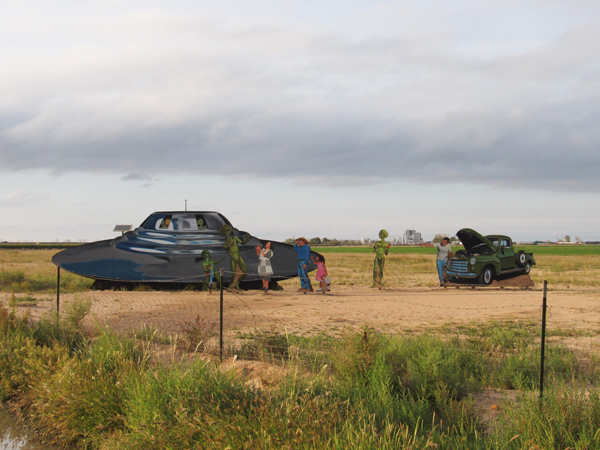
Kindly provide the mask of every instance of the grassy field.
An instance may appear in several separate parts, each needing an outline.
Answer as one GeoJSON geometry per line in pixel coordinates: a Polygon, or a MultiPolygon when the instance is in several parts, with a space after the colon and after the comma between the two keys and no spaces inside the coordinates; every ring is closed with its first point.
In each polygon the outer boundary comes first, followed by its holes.
{"type": "MultiPolygon", "coordinates": [[[[166,448],[247,449],[474,449],[600,449],[600,399],[597,388],[600,378],[600,357],[556,345],[546,349],[546,387],[543,402],[539,400],[540,332],[538,324],[521,320],[446,326],[414,335],[384,335],[370,329],[345,334],[342,338],[297,336],[279,329],[258,330],[252,335],[238,336],[242,346],[226,350],[226,356],[231,362],[235,349],[236,363],[219,365],[217,354],[196,354],[199,346],[182,336],[170,341],[155,331],[116,335],[109,329],[97,329],[91,334],[80,326],[90,307],[90,301],[82,297],[66,305],[60,319],[51,313],[36,322],[17,314],[13,305],[0,303],[0,401],[7,401],[50,441],[75,448],[102,449],[166,448]],[[483,409],[476,399],[483,391],[503,392],[494,409],[483,409]],[[492,423],[489,418],[490,411],[497,413],[492,423]]],[[[6,292],[53,292],[56,282],[56,267],[50,262],[55,249],[37,250],[0,249],[0,288],[6,292]]],[[[568,254],[573,247],[556,247],[549,253],[536,253],[537,264],[531,273],[537,284],[546,279],[556,289],[597,289],[600,272],[600,253],[568,254]]],[[[436,286],[434,248],[395,248],[387,258],[385,281],[394,286],[436,286]]],[[[334,284],[371,284],[373,256],[370,248],[323,250],[334,284]]],[[[85,291],[92,281],[62,272],[61,283],[64,290],[85,291]]]]}
{"type": "MultiPolygon", "coordinates": [[[[600,277],[600,246],[575,245],[571,246],[529,246],[517,247],[528,252],[533,252],[536,263],[531,272],[531,279],[540,287],[545,279],[552,289],[568,289],[579,288],[588,289],[597,288],[600,277]]],[[[435,265],[436,249],[429,247],[391,247],[386,262],[384,273],[384,280],[388,285],[400,287],[432,287],[438,284],[435,265]]],[[[333,281],[340,285],[368,285],[372,280],[374,254],[372,247],[315,247],[326,259],[328,270],[333,281]]]]}
{"type": "Polygon", "coordinates": [[[0,304],[0,401],[11,399],[11,406],[26,417],[30,425],[43,433],[44,439],[69,448],[104,449],[164,448],[175,449],[395,449],[600,449],[600,398],[595,388],[600,380],[600,360],[594,355],[584,358],[566,348],[552,347],[546,355],[547,381],[543,403],[539,399],[537,384],[539,368],[539,332],[535,325],[520,321],[447,329],[446,337],[425,333],[415,336],[385,336],[368,329],[336,339],[324,337],[299,337],[274,329],[247,336],[236,365],[214,364],[215,358],[182,352],[174,341],[170,346],[156,341],[156,334],[118,336],[109,330],[98,330],[94,336],[85,335],[79,324],[89,309],[89,302],[72,303],[59,321],[54,314],[32,323],[0,304]],[[475,399],[485,389],[505,392],[493,410],[499,412],[491,422],[475,399]]]}
{"type": "MultiPolygon", "coordinates": [[[[0,290],[7,292],[49,292],[56,291],[57,275],[57,268],[52,262],[52,256],[61,249],[12,249],[0,249],[0,290]]],[[[93,281],[61,270],[61,290],[70,291],[88,290],[93,281]]]]}
{"type": "MultiPolygon", "coordinates": [[[[531,271],[531,276],[536,285],[541,285],[545,279],[553,289],[596,288],[600,279],[600,246],[538,246],[524,247],[526,251],[533,251],[537,264],[531,271]]],[[[0,291],[21,293],[52,292],[56,290],[57,267],[52,264],[51,259],[58,249],[12,249],[0,249],[0,291]]],[[[386,261],[384,280],[390,285],[400,287],[434,287],[437,283],[435,264],[436,249],[427,247],[392,247],[386,261]]],[[[374,255],[371,247],[319,247],[315,249],[324,255],[331,278],[337,285],[368,285],[372,280],[372,275],[374,255]]],[[[61,271],[61,290],[66,292],[85,291],[91,286],[92,280],[61,271]]],[[[284,286],[295,281],[282,282],[284,286]]]]}

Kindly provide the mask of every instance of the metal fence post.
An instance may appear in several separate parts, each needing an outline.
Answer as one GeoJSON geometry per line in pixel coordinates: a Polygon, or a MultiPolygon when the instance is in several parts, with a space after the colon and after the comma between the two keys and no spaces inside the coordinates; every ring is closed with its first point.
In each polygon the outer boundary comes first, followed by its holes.
{"type": "Polygon", "coordinates": [[[224,273],[223,272],[223,268],[220,268],[220,296],[220,332],[219,330],[220,336],[220,362],[222,362],[223,356],[223,277],[224,273]]]}
{"type": "Polygon", "coordinates": [[[57,283],[56,292],[57,290],[56,308],[57,320],[59,320],[60,297],[60,264],[61,263],[57,264],[57,283]]]}
{"type": "Polygon", "coordinates": [[[544,371],[545,349],[546,323],[547,301],[547,280],[544,281],[543,296],[542,321],[541,340],[541,345],[540,368],[540,400],[543,396],[544,380],[544,371]]]}

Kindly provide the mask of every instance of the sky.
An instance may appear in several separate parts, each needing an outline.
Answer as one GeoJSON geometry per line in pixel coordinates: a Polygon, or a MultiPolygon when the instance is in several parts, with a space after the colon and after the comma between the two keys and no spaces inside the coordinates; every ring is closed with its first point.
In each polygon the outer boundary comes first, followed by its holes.
{"type": "Polygon", "coordinates": [[[25,0],[2,4],[0,16],[0,241],[91,241],[116,237],[115,224],[139,225],[153,211],[181,210],[220,211],[238,228],[264,239],[281,240],[298,236],[346,239],[375,238],[383,227],[393,238],[411,228],[431,240],[437,233],[452,235],[465,226],[487,234],[504,233],[519,241],[556,240],[566,235],[600,241],[600,5],[596,0],[423,0],[389,1],[371,0],[241,1],[129,0],[89,2],[25,0]]]}

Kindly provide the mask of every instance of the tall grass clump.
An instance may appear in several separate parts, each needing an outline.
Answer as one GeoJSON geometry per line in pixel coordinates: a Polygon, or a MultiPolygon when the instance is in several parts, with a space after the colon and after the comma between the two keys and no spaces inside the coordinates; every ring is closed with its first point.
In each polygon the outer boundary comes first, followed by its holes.
{"type": "Polygon", "coordinates": [[[543,400],[530,393],[522,393],[516,402],[506,403],[503,408],[503,414],[499,416],[498,431],[492,440],[505,445],[500,448],[513,449],[535,448],[544,449],[595,449],[600,448],[600,396],[596,387],[589,391],[581,384],[569,384],[562,382],[558,382],[544,391],[543,400]]]}
{"type": "Polygon", "coordinates": [[[75,301],[67,308],[63,319],[58,319],[55,312],[49,312],[38,321],[31,321],[27,315],[18,316],[14,308],[10,311],[0,303],[0,399],[5,400],[15,396],[20,397],[39,380],[46,380],[51,378],[56,370],[60,369],[73,351],[77,348],[81,348],[86,342],[85,336],[80,326],[80,322],[90,308],[86,301],[75,301]]]}
{"type": "Polygon", "coordinates": [[[34,385],[39,382],[43,382],[52,378],[56,370],[60,369],[69,359],[69,349],[59,343],[51,347],[37,345],[35,340],[23,333],[18,331],[4,334],[0,340],[0,402],[13,398],[21,398],[34,385]]]}
{"type": "Polygon", "coordinates": [[[5,307],[0,307],[0,400],[13,399],[12,406],[25,413],[31,425],[38,430],[38,434],[47,440],[64,446],[74,444],[94,448],[109,434],[122,426],[123,381],[146,364],[143,350],[133,342],[105,332],[92,341],[81,331],[81,322],[89,310],[89,301],[79,300],[67,305],[60,320],[53,311],[36,323],[12,317],[5,307]]]}
{"type": "Polygon", "coordinates": [[[491,321],[484,324],[472,324],[457,326],[456,335],[450,340],[455,345],[485,357],[483,361],[485,368],[481,374],[481,382],[487,386],[504,389],[533,389],[539,376],[539,362],[540,358],[539,341],[535,341],[539,334],[539,330],[536,324],[491,321]]]}
{"type": "Polygon", "coordinates": [[[29,322],[27,317],[20,317],[15,314],[14,300],[14,294],[11,297],[11,309],[8,308],[0,301],[0,402],[4,401],[16,395],[21,385],[27,385],[28,379],[32,375],[32,371],[26,368],[23,360],[27,360],[31,356],[35,359],[43,357],[39,354],[35,341],[28,334],[28,326],[29,322]],[[34,355],[31,354],[38,352],[34,355]]]}
{"type": "MultiPolygon", "coordinates": [[[[255,407],[256,395],[232,374],[224,374],[216,371],[205,362],[197,361],[186,367],[181,365],[153,368],[127,380],[123,394],[126,420],[120,437],[129,449],[150,444],[155,448],[190,448],[199,443],[224,442],[235,429],[236,422],[247,422],[255,407]]],[[[248,432],[249,426],[243,423],[244,431],[248,432]]]]}
{"type": "Polygon", "coordinates": [[[484,429],[476,418],[473,406],[466,398],[467,394],[478,390],[481,364],[472,353],[457,351],[441,340],[430,336],[421,336],[414,338],[385,338],[365,329],[361,336],[351,335],[345,338],[341,347],[335,352],[334,371],[339,382],[335,388],[339,396],[348,398],[354,402],[364,402],[364,407],[381,423],[389,421],[408,425],[413,430],[421,429],[422,433],[431,432],[437,428],[473,438],[484,429]]]}
{"type": "Polygon", "coordinates": [[[63,311],[59,316],[55,310],[51,310],[47,312],[37,321],[31,323],[30,330],[31,336],[36,340],[38,344],[50,346],[59,343],[66,346],[72,351],[84,345],[86,338],[85,334],[81,325],[82,321],[91,310],[91,300],[82,298],[76,298],[65,304],[63,311]]]}
{"type": "Polygon", "coordinates": [[[48,436],[63,445],[76,443],[84,447],[96,447],[109,435],[124,425],[124,399],[123,394],[124,384],[146,367],[147,359],[143,349],[130,340],[119,338],[113,334],[105,332],[82,352],[67,359],[49,376],[33,380],[28,389],[19,396],[18,402],[27,412],[29,418],[40,428],[46,430],[48,436]]]}
{"type": "Polygon", "coordinates": [[[138,448],[150,445],[154,448],[202,448],[211,449],[234,448],[258,449],[305,448],[406,448],[408,444],[420,449],[433,442],[460,442],[434,427],[434,431],[420,429],[420,424],[415,428],[388,420],[381,421],[368,410],[364,401],[351,402],[337,396],[323,385],[299,378],[293,373],[276,389],[266,391],[249,388],[234,374],[218,372],[205,363],[195,362],[191,366],[149,371],[135,383],[127,383],[127,418],[123,430],[114,434],[115,441],[106,447],[138,448]]]}
{"type": "MultiPolygon", "coordinates": [[[[491,322],[460,325],[453,329],[448,326],[442,327],[441,331],[453,346],[481,355],[484,367],[481,374],[481,383],[488,387],[502,389],[521,389],[530,390],[538,388],[541,364],[540,325],[534,322],[492,321],[491,322]]],[[[592,356],[584,358],[568,347],[551,342],[546,345],[545,362],[545,377],[547,381],[562,380],[577,380],[595,383],[599,380],[598,358],[592,356]]]]}

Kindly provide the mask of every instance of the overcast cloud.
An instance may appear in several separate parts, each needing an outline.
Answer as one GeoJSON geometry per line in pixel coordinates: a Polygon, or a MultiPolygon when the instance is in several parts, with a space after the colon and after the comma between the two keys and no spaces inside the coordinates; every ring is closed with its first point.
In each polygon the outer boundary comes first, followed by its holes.
{"type": "MultiPolygon", "coordinates": [[[[56,172],[79,171],[113,171],[126,175],[134,168],[148,177],[171,172],[203,173],[210,157],[212,174],[307,177],[328,184],[335,178],[356,183],[401,178],[428,180],[433,168],[446,167],[439,181],[450,181],[462,173],[474,182],[589,191],[599,191],[600,135],[600,13],[595,3],[575,3],[572,17],[559,17],[559,11],[569,9],[570,2],[527,2],[530,16],[515,23],[512,30],[493,30],[510,12],[527,14],[520,2],[497,4],[485,13],[470,2],[462,2],[462,9],[474,8],[474,16],[444,21],[437,11],[429,23],[425,7],[355,2],[356,12],[343,11],[332,27],[324,17],[311,21],[323,8],[307,4],[293,20],[291,10],[282,15],[246,15],[247,9],[227,11],[181,5],[126,3],[126,8],[110,2],[95,8],[67,2],[60,11],[49,11],[50,4],[32,2],[41,9],[24,15],[31,2],[2,17],[3,65],[9,69],[0,73],[0,163],[4,170],[43,169],[56,172]],[[291,160],[322,161],[299,170],[291,160]],[[469,37],[464,28],[481,30],[469,37]]],[[[266,1],[252,9],[275,6],[266,1]]]]}
{"type": "Polygon", "coordinates": [[[279,179],[328,187],[398,182],[486,185],[490,187],[594,193],[600,192],[600,26],[600,7],[597,1],[476,1],[440,2],[330,1],[293,4],[272,1],[176,2],[53,2],[40,0],[8,3],[0,16],[0,170],[7,173],[39,171],[65,177],[70,173],[113,174],[121,180],[142,182],[146,188],[165,176],[201,175],[243,177],[247,179],[279,179]]]}

